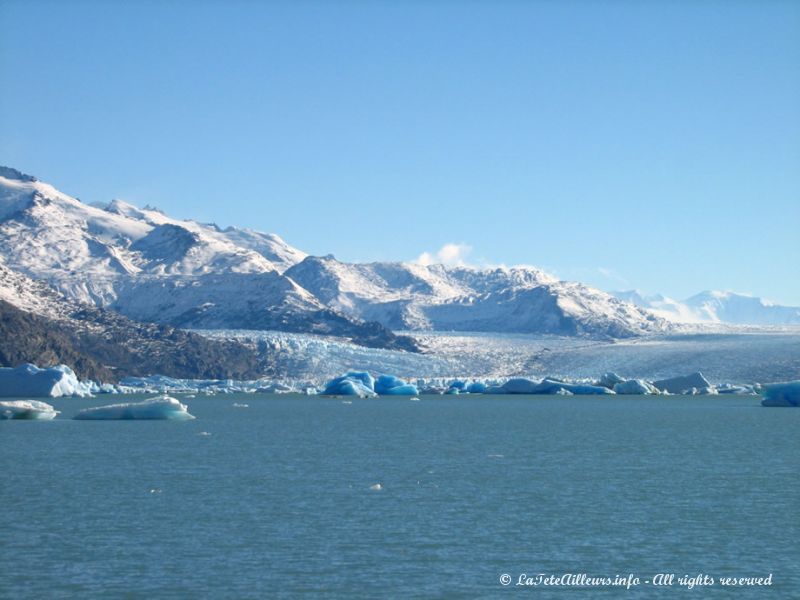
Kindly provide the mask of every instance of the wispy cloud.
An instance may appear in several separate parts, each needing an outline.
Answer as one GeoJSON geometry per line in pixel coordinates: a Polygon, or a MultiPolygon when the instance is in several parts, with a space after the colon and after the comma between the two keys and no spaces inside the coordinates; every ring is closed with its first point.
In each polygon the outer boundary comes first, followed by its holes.
{"type": "Polygon", "coordinates": [[[630,282],[625,278],[612,269],[605,267],[597,267],[597,272],[604,277],[615,282],[620,283],[624,285],[629,285],[630,282]]]}
{"type": "Polygon", "coordinates": [[[470,245],[462,243],[447,243],[434,253],[428,252],[424,252],[414,261],[421,265],[442,264],[449,266],[463,266],[467,265],[467,258],[473,250],[470,245]]]}

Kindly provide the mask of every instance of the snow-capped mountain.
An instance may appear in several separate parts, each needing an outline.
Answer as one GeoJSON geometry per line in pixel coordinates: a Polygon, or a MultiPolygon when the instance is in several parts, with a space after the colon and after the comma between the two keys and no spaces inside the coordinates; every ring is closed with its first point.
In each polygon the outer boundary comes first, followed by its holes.
{"type": "Polygon", "coordinates": [[[615,297],[649,310],[663,318],[678,323],[721,323],[737,325],[758,325],[767,326],[800,325],[800,307],[781,306],[758,297],[726,291],[704,291],[683,301],[678,301],[659,294],[653,295],[646,295],[636,290],[612,292],[615,297]]]}
{"type": "Polygon", "coordinates": [[[704,320],[736,324],[765,325],[800,325],[800,307],[789,307],[776,304],[758,297],[722,291],[704,291],[686,300],[685,304],[704,320]]]}
{"type": "Polygon", "coordinates": [[[287,245],[278,236],[172,219],[155,209],[140,209],[118,200],[101,207],[88,205],[14,169],[4,168],[0,173],[0,254],[9,268],[47,282],[73,300],[115,310],[133,319],[168,324],[181,327],[271,329],[320,333],[347,337],[366,345],[416,350],[413,340],[398,337],[377,324],[363,323],[332,310],[281,272],[306,254],[287,245]]]}
{"type": "Polygon", "coordinates": [[[358,318],[377,321],[393,329],[425,329],[455,331],[482,331],[625,337],[658,331],[664,326],[661,320],[644,310],[578,283],[562,282],[537,269],[524,267],[512,268],[481,269],[400,263],[348,264],[328,257],[310,257],[286,271],[287,275],[325,302],[341,311],[358,318]]]}
{"type": "Polygon", "coordinates": [[[347,264],[329,257],[311,257],[272,234],[175,219],[152,207],[138,208],[117,199],[106,205],[88,205],[14,169],[0,169],[0,254],[9,268],[48,283],[71,299],[120,312],[129,318],[187,328],[268,329],[344,336],[366,345],[416,350],[413,340],[395,336],[388,329],[496,331],[613,337],[628,337],[662,330],[666,324],[650,312],[578,283],[562,282],[535,268],[485,269],[404,263],[347,264]]]}

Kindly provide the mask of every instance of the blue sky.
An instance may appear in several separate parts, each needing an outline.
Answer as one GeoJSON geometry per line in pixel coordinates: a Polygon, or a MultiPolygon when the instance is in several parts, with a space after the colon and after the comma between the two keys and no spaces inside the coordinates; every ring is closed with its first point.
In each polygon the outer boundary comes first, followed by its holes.
{"type": "Polygon", "coordinates": [[[800,306],[800,3],[760,1],[566,2],[144,2],[49,2],[0,0],[0,162],[33,174],[86,201],[125,200],[157,206],[175,216],[276,232],[303,250],[350,260],[412,259],[454,243],[466,249],[442,255],[479,264],[530,264],[607,289],[638,288],[682,298],[706,288],[741,290],[800,306]]]}

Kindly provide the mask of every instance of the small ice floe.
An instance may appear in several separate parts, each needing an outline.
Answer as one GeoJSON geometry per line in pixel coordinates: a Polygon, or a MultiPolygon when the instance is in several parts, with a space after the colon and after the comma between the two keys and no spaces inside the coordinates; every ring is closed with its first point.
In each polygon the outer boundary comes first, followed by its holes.
{"type": "Polygon", "coordinates": [[[198,433],[199,436],[209,436],[213,435],[211,433],[206,431],[203,431],[198,433]]]}
{"type": "Polygon", "coordinates": [[[352,403],[352,401],[350,400],[342,400],[341,402],[342,404],[351,405],[352,403]]]}
{"type": "Polygon", "coordinates": [[[53,406],[44,402],[33,400],[20,400],[16,401],[0,401],[0,420],[7,420],[11,419],[18,420],[52,420],[60,412],[55,410],[53,406]]]}
{"type": "Polygon", "coordinates": [[[189,394],[183,397],[187,399],[192,399],[196,398],[196,395],[194,394],[189,394]]]}
{"type": "Polygon", "coordinates": [[[420,398],[418,397],[414,397],[410,398],[410,402],[411,401],[419,402],[420,400],[420,398]]]}
{"type": "Polygon", "coordinates": [[[382,491],[383,489],[383,485],[382,487],[381,483],[377,483],[369,487],[369,489],[372,491],[382,491]]]}
{"type": "Polygon", "coordinates": [[[502,454],[488,454],[487,457],[490,458],[504,458],[504,455],[502,454]]]}
{"type": "Polygon", "coordinates": [[[243,403],[233,403],[232,406],[238,408],[249,408],[249,404],[243,403]]]}
{"type": "Polygon", "coordinates": [[[150,495],[151,494],[161,494],[162,492],[162,490],[157,488],[153,488],[149,490],[150,495]]]}
{"type": "Polygon", "coordinates": [[[170,396],[162,395],[137,403],[125,403],[96,407],[82,410],[73,418],[79,420],[188,420],[196,418],[188,412],[187,406],[170,396]]]}

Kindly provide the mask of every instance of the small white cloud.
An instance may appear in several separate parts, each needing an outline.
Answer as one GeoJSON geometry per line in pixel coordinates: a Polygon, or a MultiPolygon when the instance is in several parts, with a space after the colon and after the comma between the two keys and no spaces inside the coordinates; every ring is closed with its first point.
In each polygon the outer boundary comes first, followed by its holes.
{"type": "Polygon", "coordinates": [[[472,250],[472,247],[463,243],[449,243],[442,246],[436,253],[424,252],[416,259],[416,263],[426,266],[433,264],[441,264],[449,266],[463,266],[467,265],[466,259],[472,250]]]}

